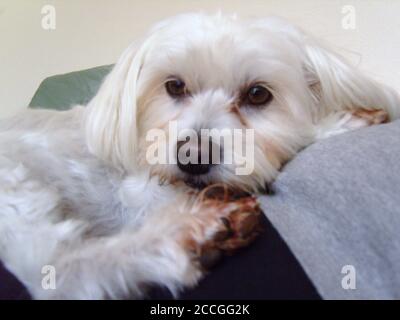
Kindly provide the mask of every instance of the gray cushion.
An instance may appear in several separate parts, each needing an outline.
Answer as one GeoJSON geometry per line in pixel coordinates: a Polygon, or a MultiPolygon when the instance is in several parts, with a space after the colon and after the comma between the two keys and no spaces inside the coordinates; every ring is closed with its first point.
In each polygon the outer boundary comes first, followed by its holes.
{"type": "Polygon", "coordinates": [[[285,167],[275,183],[276,195],[262,198],[265,213],[286,241],[302,265],[320,293],[325,298],[400,298],[400,120],[389,124],[376,126],[337,136],[317,143],[307,148],[285,167]],[[356,289],[342,289],[342,280],[345,275],[340,272],[345,264],[354,266],[356,274],[356,289]]]}

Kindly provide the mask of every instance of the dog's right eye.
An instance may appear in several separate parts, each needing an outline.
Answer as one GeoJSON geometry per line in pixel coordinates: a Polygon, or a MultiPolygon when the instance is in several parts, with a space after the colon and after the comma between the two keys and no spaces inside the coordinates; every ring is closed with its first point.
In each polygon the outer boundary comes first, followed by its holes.
{"type": "Polygon", "coordinates": [[[186,85],[182,80],[178,79],[171,79],[173,80],[168,80],[165,84],[165,86],[166,90],[171,97],[176,98],[180,98],[186,96],[188,92],[187,93],[186,85]]]}

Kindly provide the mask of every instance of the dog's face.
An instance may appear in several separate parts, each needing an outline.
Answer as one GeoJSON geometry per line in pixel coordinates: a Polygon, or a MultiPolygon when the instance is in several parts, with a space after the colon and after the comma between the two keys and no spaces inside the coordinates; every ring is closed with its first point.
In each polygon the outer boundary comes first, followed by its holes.
{"type": "MultiPolygon", "coordinates": [[[[145,165],[148,161],[145,156],[147,149],[152,142],[145,139],[147,132],[155,128],[163,129],[169,137],[170,121],[176,121],[179,133],[178,138],[184,140],[182,133],[186,129],[193,129],[200,137],[196,142],[188,142],[188,152],[196,152],[208,160],[210,153],[220,152],[220,160],[218,164],[212,163],[204,164],[181,161],[178,157],[176,163],[160,164],[153,164],[151,169],[153,173],[170,180],[181,179],[196,183],[223,182],[248,188],[260,188],[273,178],[283,162],[287,159],[299,148],[304,131],[304,114],[309,110],[300,110],[305,86],[300,61],[293,45],[276,32],[266,32],[263,26],[255,25],[246,25],[233,20],[223,18],[205,19],[201,15],[170,21],[154,46],[148,53],[139,78],[138,125],[140,164],[145,165]],[[233,154],[237,151],[232,144],[227,146],[223,139],[214,139],[211,145],[201,144],[201,139],[208,139],[201,134],[202,129],[226,130],[241,129],[245,139],[245,129],[253,129],[254,141],[243,141],[243,152],[252,167],[247,174],[239,175],[235,172],[240,163],[228,160],[227,152],[233,154]],[[246,146],[249,151],[249,144],[253,144],[251,154],[246,155],[246,146]]],[[[178,156],[182,143],[172,142],[179,146],[173,156],[178,156]]]]}
{"type": "Polygon", "coordinates": [[[231,17],[196,15],[183,15],[166,21],[158,25],[141,45],[128,48],[89,106],[87,132],[89,146],[94,153],[129,171],[140,171],[147,167],[152,174],[169,181],[182,180],[197,183],[223,182],[250,191],[259,190],[272,180],[283,163],[311,141],[315,118],[324,111],[321,104],[330,97],[324,97],[321,91],[321,79],[324,75],[311,56],[317,54],[320,65],[325,64],[324,58],[334,65],[332,57],[317,46],[305,45],[305,36],[300,31],[277,19],[269,19],[257,21],[241,21],[231,17]],[[201,129],[238,130],[251,130],[254,140],[242,142],[242,154],[246,153],[246,145],[252,144],[251,154],[245,155],[251,163],[251,169],[245,175],[238,175],[236,169],[244,164],[235,162],[235,156],[239,151],[227,140],[204,137],[201,129]],[[173,120],[177,124],[178,140],[169,141],[168,150],[172,147],[174,159],[168,159],[167,163],[149,163],[148,150],[154,140],[150,141],[148,133],[155,129],[164,133],[168,139],[171,135],[170,125],[173,120]],[[220,153],[219,163],[202,164],[180,161],[179,156],[181,148],[187,156],[195,151],[204,159],[211,159],[211,154],[220,153]],[[182,142],[184,129],[192,129],[200,139],[186,143],[182,142]],[[232,161],[225,161],[230,153],[232,161]]]}

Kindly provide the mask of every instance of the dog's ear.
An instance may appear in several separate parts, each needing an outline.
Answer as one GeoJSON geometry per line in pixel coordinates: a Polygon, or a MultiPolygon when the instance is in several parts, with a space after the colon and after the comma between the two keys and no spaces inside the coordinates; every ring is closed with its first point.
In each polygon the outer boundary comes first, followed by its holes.
{"type": "Polygon", "coordinates": [[[315,100],[319,113],[326,111],[361,108],[370,109],[384,109],[393,117],[399,114],[400,107],[400,99],[398,94],[393,90],[388,87],[373,80],[365,75],[356,68],[350,65],[345,59],[319,43],[313,38],[304,34],[301,43],[304,49],[304,64],[305,76],[315,100]]]}
{"type": "Polygon", "coordinates": [[[146,54],[152,44],[152,37],[150,36],[138,46],[134,44],[126,49],[110,73],[103,82],[98,92],[92,100],[88,104],[85,117],[85,129],[87,144],[90,151],[100,158],[118,167],[131,171],[135,168],[136,161],[135,152],[137,141],[137,102],[138,82],[143,65],[145,61],[146,54]]]}

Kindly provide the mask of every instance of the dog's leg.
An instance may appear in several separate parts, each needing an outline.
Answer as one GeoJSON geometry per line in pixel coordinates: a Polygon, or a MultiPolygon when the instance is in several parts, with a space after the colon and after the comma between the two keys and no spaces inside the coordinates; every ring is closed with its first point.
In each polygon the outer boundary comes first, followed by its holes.
{"type": "Polygon", "coordinates": [[[227,202],[207,199],[184,205],[173,204],[158,214],[153,216],[138,230],[126,230],[112,237],[87,240],[78,245],[71,251],[67,248],[67,253],[60,253],[59,257],[54,263],[57,274],[56,290],[44,290],[40,288],[32,294],[37,298],[53,299],[64,298],[89,299],[120,298],[139,298],[145,296],[146,288],[152,284],[167,287],[175,295],[183,288],[195,285],[206,271],[223,252],[229,252],[246,245],[254,239],[258,228],[257,220],[260,213],[255,198],[248,197],[227,202]]]}
{"type": "Polygon", "coordinates": [[[58,192],[32,177],[28,169],[21,164],[17,164],[6,158],[0,156],[0,259],[8,269],[14,273],[25,285],[29,289],[40,286],[43,276],[42,269],[51,258],[60,243],[77,238],[77,234],[81,231],[79,223],[71,221],[57,222],[57,217],[60,213],[58,192]]]}
{"type": "Polygon", "coordinates": [[[316,128],[316,140],[322,139],[339,134],[350,131],[369,126],[389,122],[389,116],[387,112],[383,110],[378,109],[370,110],[360,108],[355,110],[343,111],[339,111],[331,114],[326,117],[320,121],[316,128]]]}

